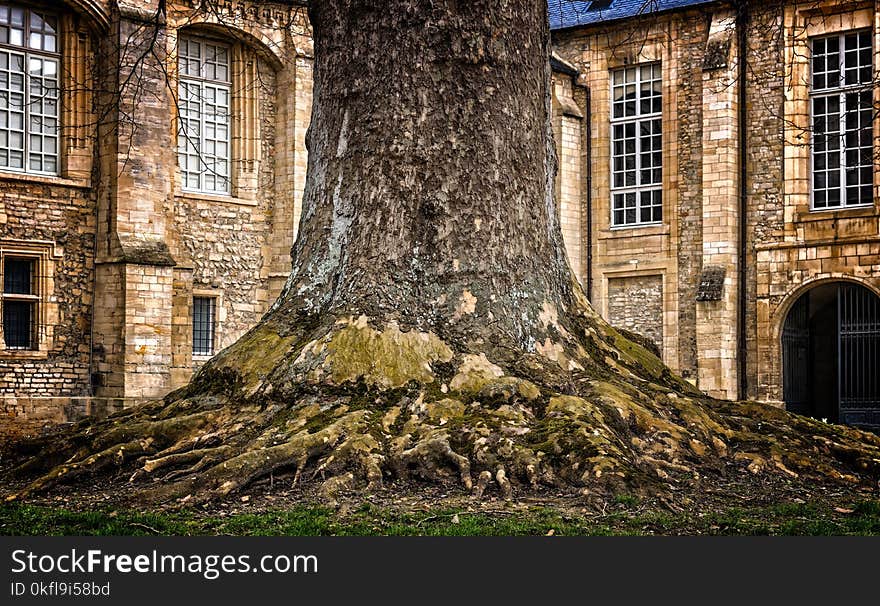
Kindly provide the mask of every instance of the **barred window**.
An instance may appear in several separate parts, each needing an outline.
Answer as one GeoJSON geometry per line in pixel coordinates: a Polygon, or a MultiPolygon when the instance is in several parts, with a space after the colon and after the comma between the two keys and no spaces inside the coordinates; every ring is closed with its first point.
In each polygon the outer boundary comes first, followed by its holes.
{"type": "Polygon", "coordinates": [[[643,65],[612,70],[611,139],[612,150],[611,183],[612,211],[612,227],[633,226],[662,222],[662,88],[660,63],[643,65]]]}
{"type": "Polygon", "coordinates": [[[812,39],[812,55],[811,106],[812,118],[812,206],[814,210],[821,210],[871,204],[873,200],[873,99],[872,36],[870,31],[859,31],[812,39]]]}
{"type": "Polygon", "coordinates": [[[216,298],[212,297],[194,297],[193,302],[193,354],[199,356],[210,356],[214,354],[215,342],[216,316],[216,298]]]}
{"type": "Polygon", "coordinates": [[[6,348],[28,350],[37,349],[37,321],[40,298],[37,286],[37,272],[38,260],[34,258],[6,256],[3,259],[3,293],[2,297],[3,335],[6,348]]]}
{"type": "Polygon", "coordinates": [[[0,169],[47,174],[57,174],[59,163],[59,84],[58,17],[7,3],[0,3],[0,169]]]}
{"type": "Polygon", "coordinates": [[[230,194],[230,114],[231,92],[229,47],[204,39],[181,37],[179,44],[179,123],[178,144],[179,164],[182,176],[182,185],[185,190],[216,194],[230,194]]]}

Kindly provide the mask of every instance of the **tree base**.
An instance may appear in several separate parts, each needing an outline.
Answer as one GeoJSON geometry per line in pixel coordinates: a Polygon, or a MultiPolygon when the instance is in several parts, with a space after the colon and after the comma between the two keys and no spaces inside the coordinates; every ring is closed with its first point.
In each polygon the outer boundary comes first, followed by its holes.
{"type": "Polygon", "coordinates": [[[579,355],[571,355],[571,347],[547,342],[543,355],[523,354],[507,358],[506,370],[489,359],[501,357],[498,351],[458,353],[434,334],[402,330],[393,324],[378,330],[363,318],[337,322],[329,329],[284,336],[264,324],[214,360],[188,387],[159,402],[128,410],[102,421],[84,421],[71,431],[16,446],[16,457],[31,457],[7,473],[31,482],[5,499],[26,499],[61,484],[78,483],[104,473],[126,483],[142,502],[195,504],[226,497],[267,476],[289,476],[293,485],[315,487],[322,498],[333,503],[340,492],[357,491],[368,494],[401,481],[460,486],[478,498],[492,494],[508,500],[546,490],[577,492],[592,498],[624,493],[664,497],[699,486],[705,479],[767,474],[801,480],[806,488],[832,483],[874,489],[880,476],[880,436],[801,417],[762,404],[717,402],[701,396],[673,377],[651,353],[619,336],[605,324],[591,321],[594,337],[579,355]]]}

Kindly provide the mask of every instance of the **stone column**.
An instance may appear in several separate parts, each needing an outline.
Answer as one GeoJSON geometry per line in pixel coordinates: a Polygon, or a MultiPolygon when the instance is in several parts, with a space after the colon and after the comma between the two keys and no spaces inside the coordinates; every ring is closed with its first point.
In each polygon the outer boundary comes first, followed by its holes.
{"type": "Polygon", "coordinates": [[[558,171],[556,181],[556,196],[561,227],[565,246],[571,268],[575,275],[583,284],[586,280],[585,249],[589,244],[584,242],[583,231],[583,192],[586,182],[583,172],[583,151],[582,146],[585,114],[574,100],[574,81],[577,76],[576,69],[554,56],[555,63],[566,71],[553,71],[553,124],[558,160],[558,171]]]}
{"type": "Polygon", "coordinates": [[[739,163],[738,97],[735,16],[732,12],[720,12],[713,15],[703,69],[702,204],[703,237],[702,248],[703,269],[697,296],[697,316],[698,386],[713,397],[735,399],[738,391],[737,334],[739,163]]]}
{"type": "Polygon", "coordinates": [[[175,150],[170,124],[174,106],[166,75],[167,34],[164,14],[159,12],[159,0],[118,0],[114,3],[109,36],[100,43],[103,56],[99,105],[102,118],[99,128],[100,179],[98,186],[98,238],[96,270],[96,302],[94,326],[95,374],[92,378],[97,396],[147,398],[163,396],[171,387],[172,284],[174,260],[170,254],[167,213],[170,203],[175,150]]]}

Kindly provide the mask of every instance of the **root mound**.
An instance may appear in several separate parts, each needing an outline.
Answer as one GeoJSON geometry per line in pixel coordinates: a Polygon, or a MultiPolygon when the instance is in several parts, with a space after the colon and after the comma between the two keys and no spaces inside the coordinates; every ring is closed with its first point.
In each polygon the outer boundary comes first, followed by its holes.
{"type": "Polygon", "coordinates": [[[29,498],[61,484],[82,484],[97,476],[107,477],[141,501],[191,503],[222,499],[271,474],[278,491],[311,484],[331,503],[343,490],[370,493],[399,482],[423,482],[459,486],[479,498],[489,494],[509,499],[546,490],[579,491],[588,498],[622,493],[663,495],[692,491],[712,483],[767,474],[801,482],[806,492],[830,483],[874,490],[880,473],[880,439],[875,435],[794,415],[763,404],[711,401],[671,374],[654,355],[591,317],[575,348],[547,341],[536,355],[491,350],[462,352],[433,334],[401,330],[396,324],[374,327],[363,317],[287,334],[265,323],[212,361],[188,387],[158,402],[127,410],[101,421],[87,420],[66,431],[14,446],[14,464],[3,473],[20,486],[6,500],[29,498]]]}

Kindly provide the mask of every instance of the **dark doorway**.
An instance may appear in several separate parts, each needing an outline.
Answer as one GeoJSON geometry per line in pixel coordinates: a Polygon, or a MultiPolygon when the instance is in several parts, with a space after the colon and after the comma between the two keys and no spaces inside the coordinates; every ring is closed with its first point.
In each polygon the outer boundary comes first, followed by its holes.
{"type": "Polygon", "coordinates": [[[862,286],[846,283],[831,283],[815,287],[801,296],[789,311],[782,333],[784,401],[788,410],[820,419],[874,429],[880,428],[880,298],[862,286]]]}

